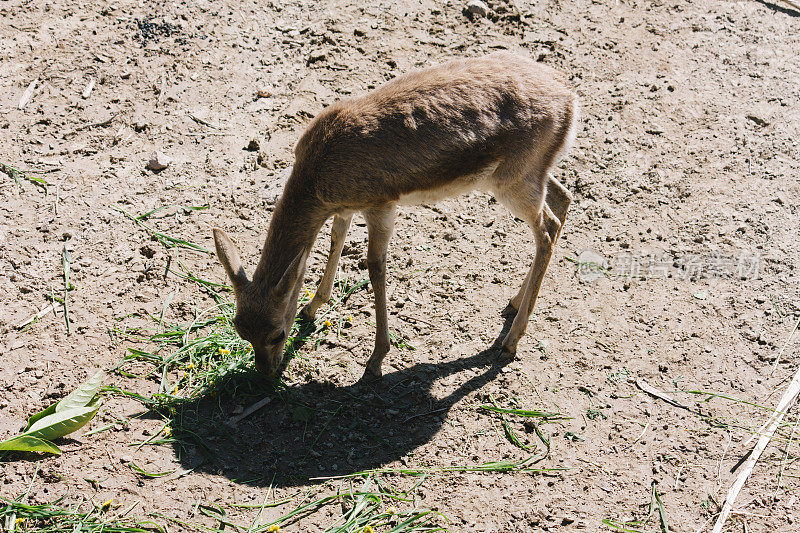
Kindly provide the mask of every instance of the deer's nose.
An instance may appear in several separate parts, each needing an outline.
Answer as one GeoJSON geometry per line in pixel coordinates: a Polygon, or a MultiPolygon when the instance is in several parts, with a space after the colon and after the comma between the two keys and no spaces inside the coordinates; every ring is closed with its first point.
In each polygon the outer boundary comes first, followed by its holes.
{"type": "Polygon", "coordinates": [[[270,371],[268,362],[268,358],[266,353],[259,350],[254,350],[255,362],[255,366],[256,370],[262,373],[267,373],[270,371]]]}

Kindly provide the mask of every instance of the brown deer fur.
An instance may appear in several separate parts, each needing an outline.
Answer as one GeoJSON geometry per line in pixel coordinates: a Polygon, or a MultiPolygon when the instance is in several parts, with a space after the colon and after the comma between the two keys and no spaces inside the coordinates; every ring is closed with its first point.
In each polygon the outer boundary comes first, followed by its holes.
{"type": "Polygon", "coordinates": [[[351,217],[356,210],[364,213],[369,233],[367,260],[375,298],[377,330],[375,346],[364,375],[381,376],[381,363],[389,348],[385,287],[386,252],[393,229],[396,205],[426,203],[475,189],[487,190],[533,229],[536,245],[533,263],[519,292],[511,299],[508,309],[517,314],[502,346],[506,356],[512,356],[525,329],[571,199],[571,195],[548,171],[568,148],[577,128],[577,98],[562,74],[530,59],[509,53],[498,53],[479,58],[465,59],[402,75],[364,96],[335,103],[315,117],[297,144],[293,169],[275,209],[261,257],[252,279],[247,278],[234,245],[222,230],[213,230],[218,254],[232,282],[237,306],[234,324],[241,337],[253,344],[257,369],[274,373],[281,363],[285,339],[293,325],[307,257],[325,220],[334,217],[330,257],[317,293],[302,314],[309,319],[329,299],[337,265],[351,217]]]}

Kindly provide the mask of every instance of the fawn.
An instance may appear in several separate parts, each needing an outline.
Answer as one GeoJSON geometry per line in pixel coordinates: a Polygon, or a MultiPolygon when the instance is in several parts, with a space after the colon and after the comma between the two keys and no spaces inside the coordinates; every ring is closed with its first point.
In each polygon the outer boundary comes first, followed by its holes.
{"type": "Polygon", "coordinates": [[[362,211],[368,230],[367,265],[374,296],[377,329],[374,349],[367,363],[364,378],[380,378],[383,359],[390,349],[386,295],[386,256],[398,204],[424,204],[477,189],[488,191],[533,229],[536,247],[534,260],[521,287],[505,310],[517,313],[502,343],[501,357],[512,358],[526,327],[572,198],[570,192],[548,172],[568,149],[576,134],[579,102],[561,73],[525,57],[503,51],[478,58],[457,60],[399,76],[364,96],[336,102],[313,119],[295,147],[295,163],[273,214],[259,262],[251,280],[246,274],[235,245],[221,229],[213,229],[217,254],[231,281],[236,301],[235,327],[239,335],[253,345],[256,369],[273,375],[282,363],[285,341],[295,318],[307,257],[323,224],[333,216],[330,254],[317,292],[300,316],[312,320],[318,308],[329,300],[337,266],[354,211],[362,211]]]}

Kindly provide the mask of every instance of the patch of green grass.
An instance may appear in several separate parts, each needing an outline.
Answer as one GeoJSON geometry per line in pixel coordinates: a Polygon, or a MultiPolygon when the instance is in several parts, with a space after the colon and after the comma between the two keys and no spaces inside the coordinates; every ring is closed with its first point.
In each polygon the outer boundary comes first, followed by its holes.
{"type": "MultiPolygon", "coordinates": [[[[158,382],[158,391],[148,396],[116,389],[108,390],[134,398],[159,411],[167,418],[174,416],[174,410],[182,403],[206,396],[213,397],[223,392],[231,394],[263,392],[264,383],[273,385],[280,392],[284,387],[283,382],[279,380],[267,380],[253,371],[253,354],[251,345],[239,337],[232,324],[235,307],[222,293],[230,290],[227,286],[199,278],[179,261],[178,268],[169,270],[198,285],[215,299],[216,304],[197,314],[192,320],[185,322],[169,322],[165,320],[166,304],[159,316],[150,316],[153,327],[117,329],[113,332],[117,338],[142,342],[145,347],[128,347],[127,354],[114,370],[127,377],[151,379],[158,382]],[[250,391],[227,390],[232,382],[237,387],[250,384],[250,391]]],[[[360,281],[339,280],[339,295],[325,306],[312,323],[295,322],[287,339],[285,356],[289,359],[296,357],[304,358],[300,353],[301,347],[309,342],[316,349],[328,330],[335,327],[329,318],[353,293],[364,288],[368,282],[365,275],[360,281]]],[[[306,304],[314,295],[309,291],[303,291],[298,306],[306,304]]]]}
{"type": "Polygon", "coordinates": [[[308,502],[303,502],[288,513],[272,521],[250,530],[257,533],[273,531],[290,525],[325,507],[338,504],[342,509],[342,515],[324,531],[327,533],[369,533],[373,532],[402,533],[444,531],[443,523],[449,523],[448,519],[440,513],[427,509],[415,508],[413,494],[425,479],[420,480],[408,490],[399,490],[389,486],[386,482],[368,475],[359,489],[354,488],[352,480],[346,490],[308,502]]]}
{"type": "Polygon", "coordinates": [[[599,417],[600,417],[604,420],[608,418],[601,410],[597,409],[588,408],[586,412],[586,417],[590,420],[594,420],[599,417]]]}
{"type": "Polygon", "coordinates": [[[110,206],[115,210],[121,213],[144,229],[154,238],[167,248],[181,247],[187,249],[211,254],[211,251],[201,246],[178,237],[171,236],[158,230],[147,224],[143,221],[148,216],[159,210],[157,209],[139,216],[134,216],[118,206],[110,206]]]}
{"type": "Polygon", "coordinates": [[[531,410],[507,408],[501,408],[496,405],[482,405],[480,409],[501,413],[513,414],[518,416],[527,417],[539,418],[545,423],[553,422],[563,420],[569,420],[573,418],[560,413],[552,412],[547,412],[535,410],[531,410]]]}
{"type": "Polygon", "coordinates": [[[247,526],[241,522],[246,519],[243,515],[229,516],[223,507],[215,503],[197,502],[193,512],[214,519],[218,525],[213,527],[157,513],[153,515],[190,529],[215,532],[232,531],[248,533],[303,531],[295,527],[301,526],[303,520],[321,511],[336,507],[341,510],[337,517],[325,519],[329,524],[324,533],[407,533],[444,531],[449,521],[446,516],[433,510],[416,507],[415,494],[425,478],[419,479],[410,489],[402,490],[391,486],[387,481],[367,476],[358,488],[354,484],[361,480],[349,480],[333,494],[320,497],[309,497],[313,488],[276,501],[270,501],[271,488],[267,491],[261,504],[230,504],[234,509],[257,510],[247,526]],[[260,524],[262,513],[265,508],[287,504],[293,500],[298,500],[289,511],[276,519],[260,524]]]}
{"type": "Polygon", "coordinates": [[[637,520],[630,520],[626,521],[611,519],[603,519],[602,523],[615,531],[619,531],[629,533],[650,533],[651,530],[647,530],[643,529],[648,523],[657,511],[659,532],[662,533],[669,533],[670,531],[664,506],[659,494],[656,482],[652,482],[649,509],[645,518],[637,520]]]}
{"type": "Polygon", "coordinates": [[[388,474],[412,476],[425,476],[439,474],[470,473],[508,473],[512,472],[535,473],[544,473],[557,472],[569,470],[568,468],[531,468],[531,464],[538,462],[542,458],[539,454],[519,460],[510,461],[493,461],[477,464],[468,464],[438,467],[417,467],[379,468],[361,471],[343,475],[312,478],[314,480],[346,479],[381,474],[388,474]]]}
{"type": "Polygon", "coordinates": [[[184,211],[185,214],[195,211],[206,210],[210,208],[209,204],[205,204],[200,206],[169,205],[161,206],[143,214],[136,217],[137,220],[145,220],[156,213],[160,212],[164,210],[176,207],[184,211]]]}
{"type": "Polygon", "coordinates": [[[139,533],[164,532],[165,530],[161,525],[148,521],[140,521],[134,518],[124,517],[133,507],[120,513],[112,512],[110,501],[99,506],[87,501],[69,506],[61,506],[63,498],[56,499],[53,503],[32,505],[0,497],[0,522],[4,532],[37,533],[139,533]]]}
{"type": "Polygon", "coordinates": [[[559,413],[515,408],[503,408],[499,406],[493,396],[489,395],[490,405],[481,405],[480,409],[494,413],[500,418],[503,425],[505,435],[511,443],[520,448],[526,450],[532,448],[532,445],[524,444],[519,438],[507,419],[505,415],[508,414],[529,419],[537,436],[544,445],[545,449],[544,453],[536,456],[536,462],[547,457],[550,450],[550,443],[541,430],[540,423],[549,423],[572,418],[559,413]]]}
{"type": "Polygon", "coordinates": [[[23,182],[27,181],[44,190],[45,194],[48,192],[48,184],[44,179],[31,175],[27,172],[23,172],[9,165],[0,162],[0,173],[6,174],[8,176],[13,179],[22,192],[23,188],[23,182]]]}

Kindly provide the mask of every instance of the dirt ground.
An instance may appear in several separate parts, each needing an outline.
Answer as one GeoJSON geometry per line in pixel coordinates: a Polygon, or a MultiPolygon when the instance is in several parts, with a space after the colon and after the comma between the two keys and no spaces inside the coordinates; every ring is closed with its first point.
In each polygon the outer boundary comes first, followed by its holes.
{"type": "MultiPolygon", "coordinates": [[[[196,449],[133,445],[162,426],[136,402],[111,395],[91,428],[118,421],[112,430],[61,441],[63,456],[35,459],[0,463],[0,495],[13,498],[31,486],[30,500],[44,503],[63,495],[138,504],[135,513],[144,518],[154,513],[213,526],[215,521],[191,512],[199,500],[220,504],[245,525],[253,514],[230,504],[260,502],[271,484],[277,500],[307,489],[324,496],[339,484],[308,479],[384,467],[445,467],[527,457],[504,436],[500,420],[477,408],[488,401],[561,412],[573,418],[543,427],[551,442],[551,456],[536,467],[565,469],[546,473],[463,473],[430,475],[417,490],[414,504],[446,514],[451,531],[611,530],[601,520],[644,517],[655,481],[673,531],[707,531],[736,474],[730,471],[752,446],[746,442],[770,412],[728,399],[673,392],[692,412],[643,394],[637,379],[664,391],[710,391],[772,408],[800,363],[797,335],[786,342],[800,314],[800,148],[800,13],[766,1],[492,1],[490,18],[466,17],[458,1],[326,2],[130,2],[10,0],[0,3],[0,161],[48,181],[48,192],[0,174],[0,299],[0,439],[16,433],[31,414],[52,403],[100,368],[113,368],[132,344],[114,331],[161,314],[177,319],[214,304],[197,286],[167,271],[180,262],[205,280],[227,281],[214,255],[163,247],[115,207],[137,215],[162,206],[206,206],[206,210],[165,209],[147,221],[160,230],[212,249],[211,228],[220,225],[236,239],[252,269],[299,134],[309,119],[334,100],[363,93],[400,73],[455,57],[479,56],[501,48],[524,53],[568,73],[582,100],[582,126],[576,146],[555,173],[576,195],[517,361],[503,367],[487,353],[504,326],[500,312],[521,281],[534,253],[531,231],[483,193],[426,206],[402,208],[389,258],[390,326],[415,348],[392,348],[382,384],[357,384],[375,333],[370,292],[356,292],[341,310],[355,325],[291,362],[289,388],[330,415],[299,424],[279,401],[232,426],[226,422],[254,399],[199,402],[196,419],[213,452],[210,460],[196,449]],[[60,307],[25,328],[16,327],[63,291],[62,251],[71,254],[70,336],[60,307]],[[144,168],[154,149],[174,160],[158,174],[144,168]],[[177,471],[159,479],[143,479],[127,466],[131,460],[149,471],[177,471]],[[34,80],[33,95],[22,110],[17,104],[34,80]],[[606,273],[589,267],[590,260],[605,265],[606,273]]],[[[800,519],[798,449],[791,423],[770,446],[739,497],[728,531],[795,531],[800,519]]],[[[341,267],[341,275],[361,279],[366,228],[357,217],[341,267]]],[[[328,509],[286,527],[285,531],[321,531],[332,522],[336,509],[328,509]]],[[[307,287],[313,290],[327,254],[327,225],[310,260],[307,287]]],[[[158,382],[110,374],[109,383],[152,394],[158,382]]],[[[264,512],[265,521],[297,506],[298,498],[264,512]]],[[[529,444],[538,440],[520,420],[511,423],[529,444]]],[[[386,476],[399,486],[412,486],[416,477],[386,476]]]]}

